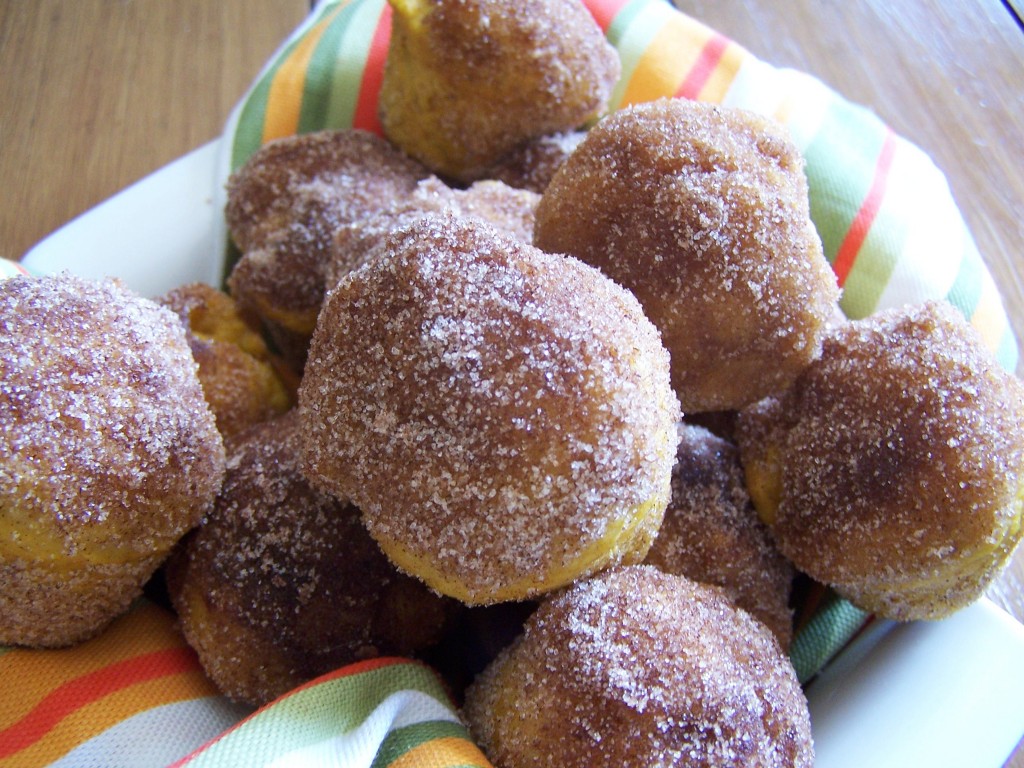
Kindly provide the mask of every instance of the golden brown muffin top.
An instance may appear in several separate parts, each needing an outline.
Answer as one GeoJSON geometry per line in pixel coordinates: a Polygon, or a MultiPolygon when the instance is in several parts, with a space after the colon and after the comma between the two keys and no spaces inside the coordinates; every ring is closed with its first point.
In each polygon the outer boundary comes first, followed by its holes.
{"type": "Polygon", "coordinates": [[[325,269],[325,283],[329,290],[347,274],[369,260],[391,230],[414,220],[423,214],[448,212],[458,216],[480,219],[527,244],[532,241],[535,208],[540,199],[537,193],[512,187],[500,181],[486,180],[475,182],[465,189],[452,188],[436,177],[430,177],[419,182],[413,192],[407,197],[399,200],[385,211],[341,227],[335,232],[332,256],[325,269]]]}
{"type": "Polygon", "coordinates": [[[446,613],[435,596],[396,571],[363,528],[358,508],[312,487],[301,472],[302,440],[295,411],[253,427],[231,440],[224,486],[215,507],[189,544],[190,577],[205,590],[208,603],[259,633],[301,669],[316,675],[329,669],[325,664],[342,664],[385,653],[411,653],[437,635],[446,613]],[[416,607],[408,613],[406,626],[397,626],[393,616],[401,607],[387,604],[388,595],[402,595],[408,581],[407,600],[416,607]],[[428,617],[436,620],[436,626],[424,626],[428,617]]]}
{"type": "Polygon", "coordinates": [[[785,396],[742,413],[739,423],[741,444],[754,460],[774,446],[778,502],[772,527],[781,549],[802,570],[821,581],[837,586],[856,603],[898,619],[942,615],[977,595],[1009,553],[1019,535],[1020,491],[1024,469],[1024,385],[1000,367],[958,310],[942,301],[895,308],[843,325],[824,340],[822,353],[785,396]]]}
{"type": "Polygon", "coordinates": [[[598,123],[556,173],[538,205],[534,243],[545,251],[573,254],[635,293],[671,352],[673,382],[685,412],[735,409],[785,388],[816,353],[839,292],[810,217],[803,160],[783,127],[753,113],[678,99],[665,99],[621,109],[598,123]]]}
{"type": "Polygon", "coordinates": [[[329,257],[334,230],[382,209],[409,193],[428,172],[379,137],[365,131],[356,130],[320,131],[278,139],[265,145],[228,179],[226,215],[229,232],[244,256],[235,266],[229,281],[232,293],[264,314],[270,309],[315,313],[323,294],[323,267],[329,257]]]}
{"type": "Polygon", "coordinates": [[[455,2],[416,0],[390,0],[394,10],[391,43],[381,86],[379,112],[384,133],[394,144],[446,178],[467,182],[482,178],[489,167],[521,143],[546,134],[576,129],[605,110],[621,69],[619,57],[584,4],[578,0],[521,0],[512,4],[501,0],[462,0],[455,2]]]}

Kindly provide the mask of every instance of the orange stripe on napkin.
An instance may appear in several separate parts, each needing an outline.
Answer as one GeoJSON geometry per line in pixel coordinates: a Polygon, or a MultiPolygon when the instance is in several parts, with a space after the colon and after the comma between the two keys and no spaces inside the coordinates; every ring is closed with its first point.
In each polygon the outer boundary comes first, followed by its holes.
{"type": "Polygon", "coordinates": [[[973,313],[969,319],[970,324],[978,331],[987,346],[991,349],[998,349],[1003,340],[1003,335],[1006,331],[1006,325],[1004,317],[1001,311],[1002,306],[999,292],[990,274],[985,274],[982,279],[980,295],[973,313]]]}
{"type": "Polygon", "coordinates": [[[896,146],[896,138],[892,130],[887,130],[883,144],[876,164],[873,178],[868,192],[853,220],[837,252],[833,267],[840,286],[844,284],[867,236],[880,208],[885,192],[889,172],[891,168],[896,146]]]}
{"type": "Polygon", "coordinates": [[[647,45],[632,74],[624,96],[624,103],[637,103],[673,95],[677,97],[720,103],[735,78],[746,52],[727,37],[681,14],[675,14],[668,17],[647,45]]]}
{"type": "MultiPolygon", "coordinates": [[[[182,647],[159,651],[129,659],[77,677],[54,689],[21,719],[0,731],[0,758],[7,757],[25,749],[48,733],[62,720],[78,710],[119,691],[141,683],[194,670],[196,666],[195,654],[189,649],[182,647]]],[[[107,725],[93,731],[98,732],[121,718],[117,716],[107,725]]]]}
{"type": "Polygon", "coordinates": [[[641,103],[668,96],[678,91],[690,73],[701,65],[700,54],[704,47],[702,38],[706,36],[706,28],[694,25],[679,14],[674,14],[665,18],[664,22],[647,44],[632,73],[623,97],[623,104],[641,103]]]}
{"type": "MultiPolygon", "coordinates": [[[[54,728],[39,739],[12,756],[18,766],[48,765],[94,738],[100,737],[111,728],[122,724],[134,717],[159,707],[186,702],[197,702],[220,694],[212,692],[208,681],[199,671],[189,670],[178,674],[161,677],[139,683],[92,702],[69,714],[54,728]]],[[[0,755],[0,765],[7,764],[0,755]]]]}
{"type": "Polygon", "coordinates": [[[341,5],[321,20],[300,40],[286,60],[281,63],[270,85],[267,101],[262,141],[265,143],[273,139],[295,134],[298,130],[306,76],[308,65],[315,49],[326,29],[342,9],[341,5]]]}

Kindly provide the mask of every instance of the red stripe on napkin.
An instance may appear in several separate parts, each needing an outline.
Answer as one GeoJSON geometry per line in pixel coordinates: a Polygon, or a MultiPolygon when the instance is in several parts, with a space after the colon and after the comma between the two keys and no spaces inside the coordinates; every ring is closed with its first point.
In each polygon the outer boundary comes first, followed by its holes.
{"type": "Polygon", "coordinates": [[[606,33],[611,25],[615,17],[630,0],[585,0],[585,4],[602,30],[606,33]]]}
{"type": "Polygon", "coordinates": [[[877,160],[871,185],[838,250],[832,267],[840,286],[844,284],[877,215],[884,195],[896,147],[896,138],[892,129],[887,129],[881,150],[877,160]]]}
{"type": "Polygon", "coordinates": [[[713,74],[731,40],[720,34],[714,33],[704,45],[695,62],[681,84],[675,95],[679,97],[690,99],[697,99],[709,79],[713,74]]]}
{"type": "Polygon", "coordinates": [[[378,115],[378,100],[391,33],[392,9],[390,3],[385,3],[374,31],[361,82],[353,119],[353,127],[365,129],[379,134],[383,134],[378,115]]]}

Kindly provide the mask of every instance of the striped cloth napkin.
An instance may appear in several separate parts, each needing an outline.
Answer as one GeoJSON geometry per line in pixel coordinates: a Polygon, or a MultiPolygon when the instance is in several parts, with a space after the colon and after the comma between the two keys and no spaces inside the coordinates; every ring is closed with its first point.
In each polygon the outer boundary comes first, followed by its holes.
{"type": "Polygon", "coordinates": [[[0,680],[4,681],[0,701],[0,766],[23,767],[49,765],[88,768],[104,766],[165,765],[203,744],[238,721],[247,712],[229,704],[206,678],[194,653],[185,645],[170,612],[142,600],[95,639],[64,650],[0,649],[0,680]]]}
{"type": "Polygon", "coordinates": [[[238,766],[320,766],[417,768],[455,766],[486,768],[490,765],[469,738],[436,672],[408,659],[382,658],[349,666],[304,685],[256,712],[228,702],[205,676],[196,655],[186,644],[170,611],[143,599],[96,638],[66,650],[0,649],[0,679],[5,683],[0,698],[0,766],[24,768],[47,765],[62,768],[137,768],[173,765],[191,768],[234,768],[238,766]]]}
{"type": "MultiPolygon", "coordinates": [[[[490,765],[468,737],[434,672],[417,663],[389,658],[345,668],[310,683],[254,713],[243,712],[216,695],[165,610],[142,602],[97,639],[73,649],[53,651],[0,650],[0,766],[74,765],[289,766],[323,765],[374,768],[448,768],[490,765]]],[[[996,288],[941,174],[923,151],[894,133],[869,110],[850,103],[810,75],[765,64],[731,40],[659,0],[583,0],[622,57],[623,72],[610,108],[667,96],[699,99],[758,111],[786,124],[807,160],[812,216],[843,291],[842,309],[855,319],[881,308],[929,298],[946,298],[966,314],[1007,369],[1015,369],[1019,352],[996,288]]],[[[390,8],[384,0],[335,0],[321,3],[271,59],[228,121],[217,187],[263,143],[276,137],[324,128],[357,127],[379,132],[376,100],[390,36],[390,8]]],[[[827,593],[796,634],[791,654],[802,680],[811,679],[871,618],[847,603],[827,593]]],[[[0,278],[18,267],[0,260],[0,278]]]]}

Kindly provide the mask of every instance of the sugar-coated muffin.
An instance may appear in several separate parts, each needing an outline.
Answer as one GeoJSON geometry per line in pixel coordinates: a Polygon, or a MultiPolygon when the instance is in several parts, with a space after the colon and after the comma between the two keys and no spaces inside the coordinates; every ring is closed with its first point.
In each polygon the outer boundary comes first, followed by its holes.
{"type": "Polygon", "coordinates": [[[484,174],[486,178],[500,181],[515,188],[528,190],[540,194],[544,192],[556,172],[586,136],[586,130],[571,130],[541,136],[517,147],[503,157],[484,174]]]}
{"type": "Polygon", "coordinates": [[[586,6],[579,0],[521,0],[515,3],[486,0],[389,0],[393,10],[391,39],[379,96],[379,115],[384,133],[395,145],[445,178],[466,182],[482,179],[493,164],[523,143],[548,134],[577,129],[604,111],[621,68],[617,52],[609,43],[586,6]]]}
{"type": "Polygon", "coordinates": [[[861,608],[898,620],[941,618],[976,599],[1008,559],[1021,536],[1024,507],[1024,384],[1000,367],[958,310],[942,301],[887,310],[840,327],[825,339],[821,356],[798,379],[789,393],[754,405],[740,413],[737,430],[750,495],[780,548],[801,571],[832,587],[861,608]]]}
{"type": "Polygon", "coordinates": [[[365,531],[355,506],[313,489],[300,472],[301,439],[294,411],[250,428],[230,441],[225,482],[214,508],[168,565],[168,592],[180,618],[185,637],[195,649],[208,675],[230,699],[258,706],[315,677],[349,663],[383,655],[415,655],[439,640],[456,604],[433,595],[417,581],[397,572],[365,531]]]}
{"type": "Polygon", "coordinates": [[[225,460],[222,440],[204,396],[182,324],[172,312],[132,293],[113,280],[93,281],[64,274],[51,277],[19,277],[0,282],[0,585],[0,645],[66,646],[93,636],[128,607],[173,547],[210,507],[222,481],[225,460]]]}
{"type": "Polygon", "coordinates": [[[748,494],[737,447],[700,426],[679,424],[680,441],[672,477],[672,494],[661,529],[645,561],[668,573],[676,573],[697,581],[721,587],[735,602],[769,627],[784,649],[788,648],[793,631],[793,612],[788,603],[795,571],[778,550],[765,524],[760,520],[748,494]]]}
{"type": "Polygon", "coordinates": [[[323,269],[330,256],[333,234],[339,227],[375,213],[409,193],[429,172],[378,136],[365,131],[353,130],[324,130],[281,138],[267,143],[230,176],[227,187],[226,221],[233,241],[242,254],[227,279],[232,296],[247,310],[259,315],[273,335],[278,346],[292,363],[300,366],[325,292],[323,269]]]}
{"type": "Polygon", "coordinates": [[[571,254],[597,267],[621,285],[634,292],[660,333],[672,359],[672,380],[684,412],[734,410],[785,388],[817,353],[838,299],[838,287],[810,217],[803,158],[782,126],[747,111],[679,99],[664,99],[620,109],[597,124],[558,170],[537,207],[534,243],[543,250],[571,254]]]}
{"type": "Polygon", "coordinates": [[[507,234],[528,243],[532,241],[535,208],[540,198],[538,193],[515,188],[497,180],[484,180],[476,182],[463,189],[450,187],[441,180],[433,176],[419,182],[413,192],[378,214],[366,217],[337,229],[334,236],[333,253],[325,269],[327,288],[333,287],[347,274],[373,258],[374,254],[390,231],[425,214],[446,212],[465,218],[481,219],[507,234]]]}
{"type": "Polygon", "coordinates": [[[631,566],[579,582],[546,600],[526,622],[523,634],[478,677],[467,691],[464,712],[472,733],[491,761],[501,768],[629,768],[757,765],[767,767],[813,765],[813,750],[807,704],[792,667],[771,633],[714,588],[647,566],[631,566]]]}
{"type": "Polygon", "coordinates": [[[306,437],[306,469],[315,482],[352,500],[362,511],[369,531],[398,566],[437,590],[472,605],[531,598],[617,562],[642,560],[658,529],[669,494],[679,408],[669,384],[667,354],[635,298],[594,269],[568,257],[545,254],[479,220],[447,214],[424,216],[390,233],[375,258],[343,279],[327,298],[313,340],[298,400],[306,437]]]}
{"type": "Polygon", "coordinates": [[[192,283],[175,288],[155,300],[173,311],[182,319],[193,355],[198,365],[199,379],[222,436],[231,436],[253,425],[284,413],[294,405],[294,393],[297,383],[285,365],[276,361],[259,332],[257,321],[245,315],[229,295],[204,283],[192,283]]]}

